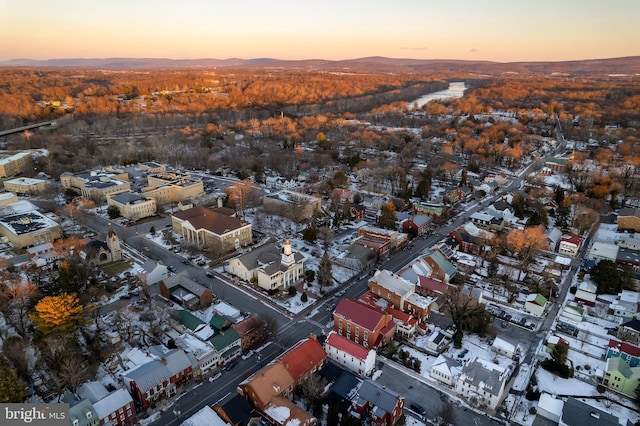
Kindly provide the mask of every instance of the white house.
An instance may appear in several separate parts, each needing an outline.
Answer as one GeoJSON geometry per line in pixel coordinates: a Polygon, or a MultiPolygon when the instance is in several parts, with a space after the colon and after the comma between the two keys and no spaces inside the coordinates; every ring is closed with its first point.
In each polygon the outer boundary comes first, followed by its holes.
{"type": "Polygon", "coordinates": [[[496,353],[507,357],[508,358],[513,359],[519,354],[520,350],[518,346],[511,343],[499,337],[496,337],[493,342],[491,346],[492,351],[496,352],[496,353]]]}
{"type": "Polygon", "coordinates": [[[442,352],[447,342],[446,336],[438,326],[429,337],[427,340],[426,347],[427,351],[432,352],[430,353],[438,354],[442,352]]]}
{"type": "Polygon", "coordinates": [[[440,355],[435,360],[432,365],[429,372],[430,377],[448,385],[453,387],[456,377],[460,374],[461,368],[460,363],[450,358],[440,355]]]}
{"type": "Polygon", "coordinates": [[[547,299],[540,294],[531,294],[527,296],[527,298],[524,307],[525,311],[533,315],[540,317],[542,316],[545,310],[547,303],[547,299]]]}
{"type": "Polygon", "coordinates": [[[147,285],[152,285],[168,278],[168,270],[167,266],[149,259],[142,266],[142,273],[144,276],[147,285]]]}
{"type": "Polygon", "coordinates": [[[596,299],[597,295],[597,285],[590,281],[584,281],[580,283],[574,296],[574,300],[578,303],[581,303],[590,306],[595,306],[596,299]]]}
{"type": "Polygon", "coordinates": [[[472,359],[468,359],[462,368],[461,374],[455,384],[455,389],[458,394],[466,399],[473,405],[480,407],[487,407],[493,410],[497,408],[501,401],[505,390],[505,386],[508,379],[508,370],[502,366],[486,360],[475,357],[472,359]]]}
{"type": "Polygon", "coordinates": [[[362,376],[369,376],[372,372],[375,366],[376,358],[376,351],[373,349],[367,349],[360,345],[338,334],[334,331],[331,331],[326,338],[324,345],[328,358],[354,372],[362,376]]]}
{"type": "Polygon", "coordinates": [[[596,263],[601,260],[610,260],[615,262],[617,258],[619,247],[618,245],[614,243],[598,241],[594,241],[594,242],[587,256],[588,260],[592,260],[596,263]]]}
{"type": "Polygon", "coordinates": [[[538,403],[537,414],[556,423],[560,421],[562,414],[564,403],[563,399],[556,398],[549,394],[543,391],[540,396],[538,403]]]}
{"type": "Polygon", "coordinates": [[[584,309],[576,305],[570,304],[566,304],[561,313],[560,316],[572,323],[578,323],[582,321],[584,314],[584,309]]]}

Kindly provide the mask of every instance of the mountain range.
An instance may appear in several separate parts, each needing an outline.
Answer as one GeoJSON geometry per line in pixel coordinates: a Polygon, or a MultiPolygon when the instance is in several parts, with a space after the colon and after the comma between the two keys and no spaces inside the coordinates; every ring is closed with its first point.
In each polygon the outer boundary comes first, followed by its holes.
{"type": "Polygon", "coordinates": [[[271,58],[240,59],[236,58],[224,59],[178,59],[156,58],[76,58],[39,60],[25,59],[13,59],[0,62],[0,66],[21,67],[59,67],[82,68],[127,69],[189,68],[270,68],[362,72],[366,71],[403,72],[451,72],[481,74],[515,73],[520,74],[551,74],[572,76],[587,75],[640,76],[640,56],[566,61],[524,62],[502,62],[459,60],[419,59],[376,57],[368,57],[345,60],[324,60],[320,59],[298,60],[283,60],[271,58]]]}

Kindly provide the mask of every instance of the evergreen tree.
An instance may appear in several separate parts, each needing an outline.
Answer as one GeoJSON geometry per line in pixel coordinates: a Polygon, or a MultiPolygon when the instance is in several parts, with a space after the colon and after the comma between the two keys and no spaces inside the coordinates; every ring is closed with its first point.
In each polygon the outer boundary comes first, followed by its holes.
{"type": "Polygon", "coordinates": [[[23,402],[24,390],[24,384],[17,374],[17,370],[13,368],[7,359],[0,353],[0,403],[19,403],[23,402]]]}
{"type": "Polygon", "coordinates": [[[330,286],[333,280],[332,269],[332,264],[329,257],[328,251],[325,251],[320,261],[318,269],[317,278],[321,289],[325,287],[330,286]]]}

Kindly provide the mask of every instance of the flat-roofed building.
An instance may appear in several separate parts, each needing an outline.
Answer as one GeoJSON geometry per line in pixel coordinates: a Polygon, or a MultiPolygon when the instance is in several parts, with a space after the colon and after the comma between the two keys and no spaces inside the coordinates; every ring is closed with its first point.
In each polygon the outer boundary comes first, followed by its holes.
{"type": "Polygon", "coordinates": [[[115,206],[119,209],[120,215],[132,221],[137,221],[143,218],[154,216],[156,213],[156,203],[154,199],[150,198],[146,198],[139,194],[134,192],[120,192],[122,193],[111,194],[107,196],[107,206],[115,206]]]}
{"type": "Polygon", "coordinates": [[[63,234],[60,224],[38,211],[36,206],[27,201],[23,200],[17,202],[6,204],[0,213],[0,235],[7,238],[10,243],[19,248],[24,248],[32,246],[37,246],[61,238],[63,234]]]}
{"type": "Polygon", "coordinates": [[[4,186],[5,190],[18,194],[36,194],[41,193],[48,190],[51,186],[50,182],[46,180],[30,178],[24,178],[20,177],[22,178],[17,178],[8,180],[4,182],[4,186]]]}
{"type": "Polygon", "coordinates": [[[263,202],[263,208],[266,213],[286,217],[297,222],[302,222],[306,220],[310,220],[321,208],[321,201],[320,197],[300,193],[288,190],[283,190],[276,193],[264,197],[263,202]]]}
{"type": "Polygon", "coordinates": [[[121,192],[130,190],[130,186],[128,173],[118,169],[108,168],[100,170],[87,171],[73,174],[66,172],[59,177],[63,188],[73,191],[85,198],[96,200],[101,202],[106,200],[106,196],[113,193],[121,192]]]}
{"type": "Polygon", "coordinates": [[[147,176],[148,186],[142,189],[141,194],[145,197],[154,199],[157,205],[164,205],[170,203],[177,203],[182,201],[196,199],[205,195],[202,179],[195,178],[188,174],[178,173],[170,173],[166,172],[164,173],[153,174],[147,176]]]}
{"type": "Polygon", "coordinates": [[[31,164],[32,158],[32,152],[20,152],[18,153],[0,158],[0,177],[9,177],[14,176],[28,169],[31,164]]]}

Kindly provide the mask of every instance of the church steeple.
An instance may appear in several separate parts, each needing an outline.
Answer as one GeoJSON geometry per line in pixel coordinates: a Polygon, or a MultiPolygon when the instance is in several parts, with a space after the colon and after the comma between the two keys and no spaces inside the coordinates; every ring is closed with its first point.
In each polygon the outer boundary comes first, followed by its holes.
{"type": "Polygon", "coordinates": [[[284,245],[282,252],[281,259],[281,263],[288,266],[294,263],[295,261],[295,257],[293,253],[292,252],[291,243],[288,237],[288,235],[285,240],[284,245]]]}
{"type": "Polygon", "coordinates": [[[122,261],[122,250],[119,242],[119,238],[112,228],[111,223],[109,223],[108,231],[107,234],[106,243],[108,247],[111,254],[112,261],[122,261]]]}

